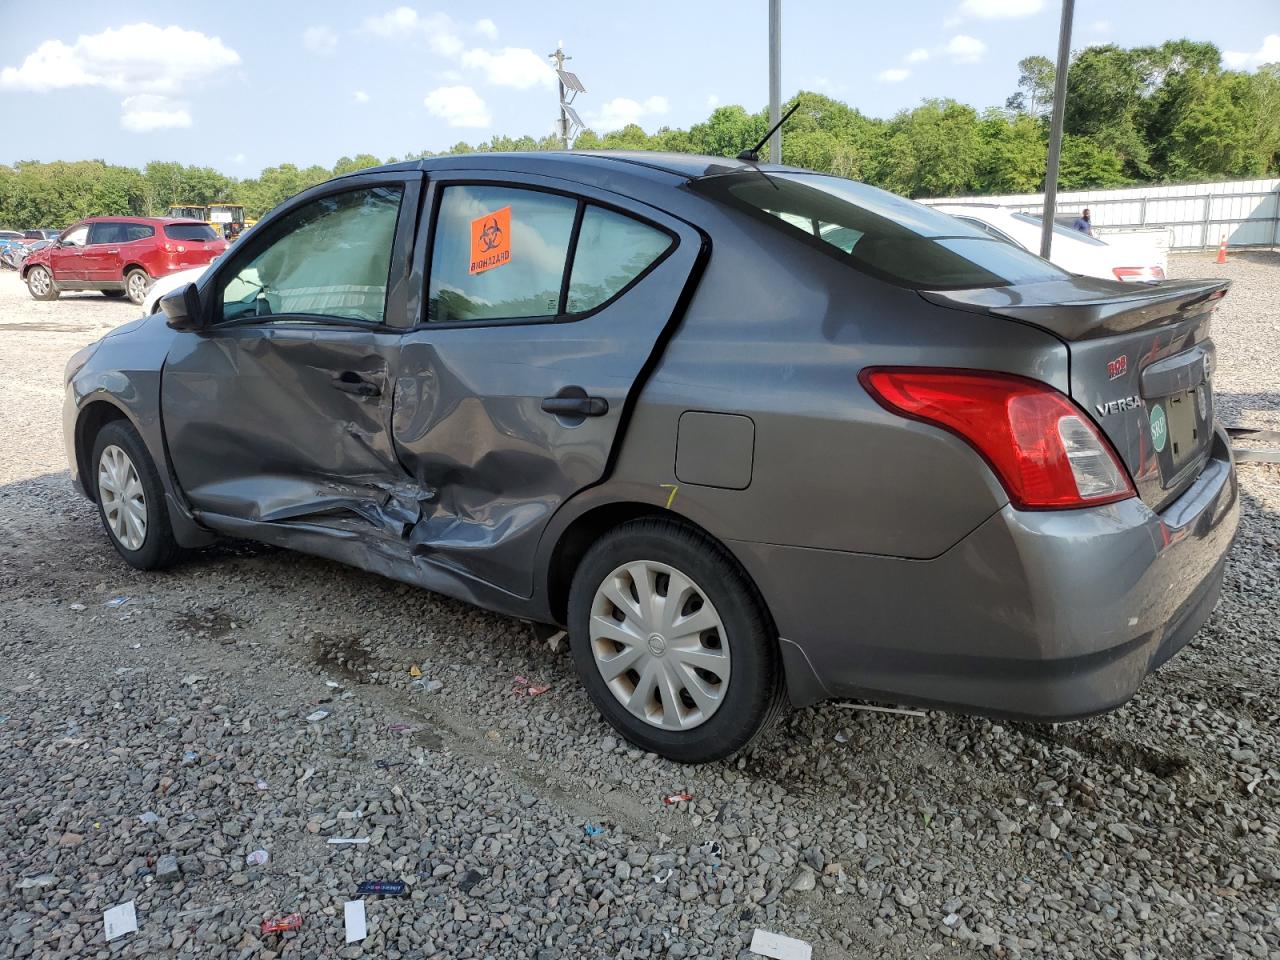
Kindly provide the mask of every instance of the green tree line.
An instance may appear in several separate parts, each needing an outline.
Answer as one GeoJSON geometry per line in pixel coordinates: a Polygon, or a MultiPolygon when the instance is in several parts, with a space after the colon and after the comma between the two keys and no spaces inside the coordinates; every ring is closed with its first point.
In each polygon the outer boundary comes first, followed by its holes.
{"type": "MultiPolygon", "coordinates": [[[[1269,64],[1252,73],[1224,70],[1215,45],[1179,39],[1154,47],[1094,46],[1078,52],[1070,63],[1060,185],[1063,189],[1266,176],[1280,173],[1280,64],[1269,64]]],[[[802,91],[788,103],[801,103],[783,133],[783,162],[858,179],[910,197],[1029,192],[1043,187],[1048,119],[1056,68],[1046,57],[1034,56],[1020,60],[1018,88],[1001,107],[981,111],[952,99],[929,99],[888,119],[870,117],[844,103],[818,93],[802,91]]],[[[340,158],[333,168],[287,164],[266,168],[255,178],[233,179],[212,168],[156,161],[140,170],[96,160],[0,165],[0,227],[64,226],[86,215],[163,214],[170,204],[242,203],[254,219],[296,193],[335,175],[382,163],[436,156],[431,150],[384,158],[366,154],[340,158]]],[[[586,129],[574,141],[577,149],[657,150],[731,156],[760,139],[767,128],[767,111],[749,112],[741,106],[723,106],[687,129],[664,127],[650,134],[634,124],[602,135],[586,129]]],[[[444,153],[559,149],[556,137],[496,137],[478,144],[458,143],[444,153]]]]}

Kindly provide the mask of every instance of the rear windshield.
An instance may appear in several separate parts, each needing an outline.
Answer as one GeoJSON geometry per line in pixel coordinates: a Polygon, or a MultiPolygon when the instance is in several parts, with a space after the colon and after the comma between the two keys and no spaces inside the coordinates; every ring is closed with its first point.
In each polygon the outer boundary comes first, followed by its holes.
{"type": "Polygon", "coordinates": [[[865,184],[822,174],[745,172],[701,179],[694,188],[732,205],[841,259],[854,267],[893,284],[916,289],[954,289],[1001,286],[1065,278],[1069,274],[1026,251],[1003,242],[944,213],[865,184]]]}
{"type": "Polygon", "coordinates": [[[174,224],[166,225],[164,229],[166,235],[169,239],[183,241],[211,241],[219,238],[219,234],[210,226],[202,223],[198,224],[174,224]]]}
{"type": "MultiPolygon", "coordinates": [[[[1106,246],[1104,242],[1081,231],[1057,222],[1053,226],[1054,235],[1068,237],[1088,244],[1101,247],[1106,246]]],[[[1043,222],[1042,218],[1031,214],[1020,212],[1014,212],[1012,217],[1041,229],[1043,222]]]]}

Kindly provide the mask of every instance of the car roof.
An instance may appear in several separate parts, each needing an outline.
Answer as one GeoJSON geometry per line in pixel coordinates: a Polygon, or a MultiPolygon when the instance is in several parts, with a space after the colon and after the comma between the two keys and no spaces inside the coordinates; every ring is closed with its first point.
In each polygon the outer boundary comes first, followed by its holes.
{"type": "Polygon", "coordinates": [[[604,169],[618,175],[653,181],[655,175],[666,180],[689,180],[704,176],[754,169],[770,172],[803,172],[799,168],[763,163],[753,163],[733,158],[651,151],[526,151],[458,154],[414,160],[368,168],[341,175],[345,177],[375,173],[417,170],[429,173],[434,170],[481,169],[531,173],[553,173],[572,179],[576,175],[589,180],[599,176],[604,169]]]}
{"type": "Polygon", "coordinates": [[[205,221],[189,218],[143,217],[121,215],[123,216],[102,216],[86,217],[76,223],[81,224],[89,224],[101,222],[108,222],[131,223],[150,225],[193,224],[206,224],[205,221]]]}

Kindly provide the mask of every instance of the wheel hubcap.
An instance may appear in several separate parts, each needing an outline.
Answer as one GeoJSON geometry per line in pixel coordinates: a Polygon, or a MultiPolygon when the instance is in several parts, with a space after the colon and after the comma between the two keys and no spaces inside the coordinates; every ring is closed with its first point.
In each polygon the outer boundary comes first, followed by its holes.
{"type": "Polygon", "coordinates": [[[650,725],[666,730],[687,730],[705,723],[719,708],[729,687],[731,657],[723,622],[703,590],[687,576],[667,564],[651,561],[636,561],[617,567],[600,585],[593,600],[589,629],[590,644],[597,670],[614,696],[630,713],[650,725]]]}
{"type": "Polygon", "coordinates": [[[145,292],[146,284],[146,280],[141,274],[135,273],[130,276],[128,283],[129,291],[132,298],[136,300],[141,299],[145,292]]]}
{"type": "Polygon", "coordinates": [[[49,289],[50,281],[46,272],[38,269],[32,272],[30,281],[32,286],[37,293],[42,294],[46,293],[49,289]]]}
{"type": "Polygon", "coordinates": [[[103,450],[98,467],[98,488],[102,509],[109,528],[116,539],[129,550],[138,550],[145,540],[147,527],[147,507],[144,493],[136,468],[127,454],[118,446],[110,445],[103,450]]]}

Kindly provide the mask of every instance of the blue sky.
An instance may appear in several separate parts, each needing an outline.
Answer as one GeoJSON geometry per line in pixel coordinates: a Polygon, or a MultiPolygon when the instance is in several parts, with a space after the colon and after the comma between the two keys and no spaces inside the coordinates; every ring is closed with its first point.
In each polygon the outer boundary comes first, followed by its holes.
{"type": "MultiPolygon", "coordinates": [[[[339,156],[367,152],[383,157],[507,135],[551,133],[557,105],[545,57],[562,39],[587,90],[577,101],[578,112],[598,131],[634,120],[650,131],[662,125],[685,126],[706,117],[713,105],[739,103],[755,111],[767,102],[766,0],[617,3],[428,3],[244,0],[195,3],[61,0],[37,16],[33,5],[0,0],[0,161],[98,158],[137,166],[155,158],[210,165],[242,177],[282,162],[331,166],[339,156]]],[[[1054,55],[1059,8],[1055,0],[909,0],[897,3],[783,0],[783,94],[817,89],[875,116],[888,116],[927,97],[950,96],[980,107],[999,104],[1016,88],[1016,61],[1027,54],[1054,55]]],[[[1240,69],[1280,59],[1279,0],[1164,0],[1160,3],[1078,0],[1073,48],[1111,41],[1129,47],[1183,36],[1216,43],[1240,69]]]]}

